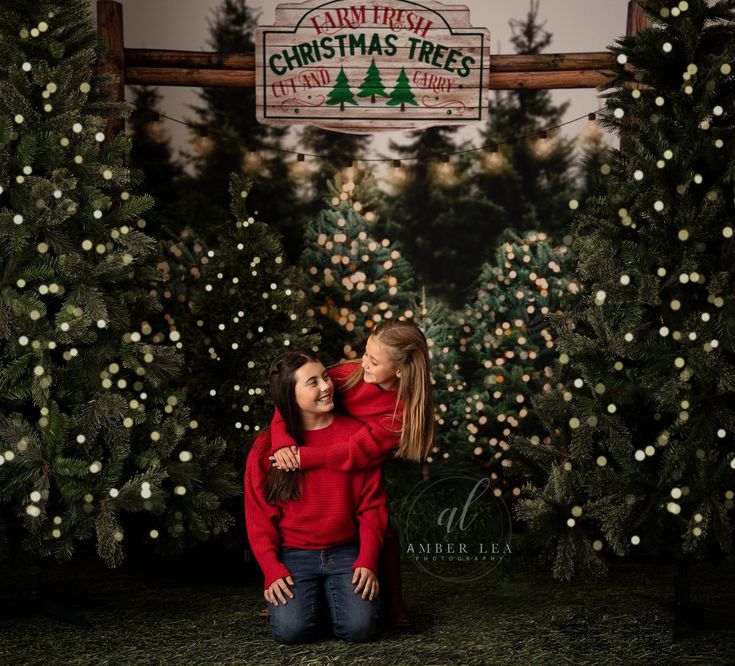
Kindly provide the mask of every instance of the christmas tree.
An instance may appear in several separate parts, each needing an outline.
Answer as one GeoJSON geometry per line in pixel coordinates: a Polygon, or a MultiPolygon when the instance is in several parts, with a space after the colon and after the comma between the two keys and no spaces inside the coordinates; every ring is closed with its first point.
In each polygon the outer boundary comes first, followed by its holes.
{"type": "Polygon", "coordinates": [[[334,87],[328,94],[327,105],[340,105],[340,110],[344,110],[345,103],[356,105],[357,103],[350,88],[349,82],[343,67],[341,67],[336,79],[334,87]]]}
{"type": "Polygon", "coordinates": [[[128,121],[129,134],[132,140],[132,148],[130,154],[130,167],[142,171],[144,179],[139,189],[155,198],[155,207],[148,213],[145,228],[148,233],[158,238],[168,237],[176,227],[180,225],[190,212],[181,206],[186,191],[191,185],[191,179],[184,171],[183,166],[174,159],[170,138],[158,110],[162,98],[156,88],[144,86],[134,88],[133,110],[128,121]]]}
{"type": "Polygon", "coordinates": [[[315,317],[322,332],[323,353],[327,359],[355,358],[369,335],[372,327],[384,318],[414,315],[412,308],[415,301],[411,268],[388,238],[379,240],[372,235],[375,218],[375,212],[365,210],[366,205],[357,198],[361,188],[354,181],[342,182],[337,178],[330,188],[332,197],[328,205],[308,227],[305,250],[301,262],[310,284],[310,314],[315,317]]]}
{"type": "Polygon", "coordinates": [[[472,192],[470,159],[466,156],[457,156],[446,162],[442,158],[463,149],[463,145],[455,142],[458,127],[432,127],[425,130],[410,133],[411,142],[406,144],[391,143],[391,150],[407,160],[393,169],[389,176],[394,190],[384,196],[384,206],[388,214],[378,222],[381,232],[400,242],[419,279],[435,296],[447,299],[452,306],[460,306],[465,300],[467,286],[476,279],[480,266],[490,253],[485,237],[493,237],[499,210],[480,193],[472,192]]]}
{"type": "Polygon", "coordinates": [[[181,349],[189,342],[183,338],[188,335],[192,317],[191,310],[192,297],[201,287],[199,283],[203,269],[210,261],[210,251],[191,228],[185,228],[179,232],[174,239],[164,239],[157,244],[156,266],[161,278],[150,284],[150,294],[161,301],[163,309],[145,321],[145,325],[153,331],[152,340],[158,344],[166,340],[172,340],[177,348],[181,349]]]}
{"type": "Polygon", "coordinates": [[[436,419],[435,441],[430,454],[427,458],[423,473],[424,479],[437,470],[446,472],[450,469],[458,471],[465,467],[461,452],[464,436],[462,430],[462,421],[458,416],[456,406],[467,389],[460,363],[460,325],[454,313],[440,301],[428,299],[423,292],[420,306],[416,308],[415,320],[425,334],[431,360],[432,384],[434,388],[434,399],[436,419]]]}
{"type": "Polygon", "coordinates": [[[566,579],[578,572],[604,572],[603,554],[611,552],[621,556],[637,551],[666,553],[686,561],[731,549],[733,495],[735,356],[733,295],[735,288],[733,121],[735,40],[735,4],[730,0],[712,4],[696,0],[673,7],[661,0],[653,0],[644,5],[653,26],[616,43],[617,65],[607,91],[602,123],[627,137],[625,154],[615,149],[601,168],[609,181],[600,196],[590,199],[577,223],[574,247],[581,292],[566,305],[557,325],[559,364],[554,390],[538,398],[538,410],[550,439],[548,444],[520,441],[517,446],[546,466],[548,481],[530,487],[527,500],[517,508],[553,562],[555,576],[566,579]]]}
{"type": "MultiPolygon", "coordinates": [[[[353,160],[369,152],[371,136],[329,131],[315,127],[305,127],[300,135],[305,151],[320,156],[306,166],[305,162],[297,163],[302,165],[302,171],[309,171],[305,176],[308,191],[302,208],[304,219],[311,220],[318,216],[324,205],[324,193],[329,190],[329,185],[337,177],[345,181],[355,180],[356,167],[350,165],[353,160]]],[[[362,164],[359,169],[364,172],[370,171],[362,164]]]]}
{"type": "Polygon", "coordinates": [[[269,423],[272,416],[272,404],[268,395],[269,379],[268,369],[273,359],[287,348],[312,348],[319,340],[311,331],[311,322],[302,314],[304,295],[299,287],[303,278],[286,262],[279,236],[266,224],[256,220],[247,212],[246,203],[252,183],[234,174],[230,187],[232,213],[236,221],[217,229],[217,240],[206,253],[207,262],[195,259],[195,268],[199,277],[196,285],[190,287],[189,318],[182,323],[187,363],[190,373],[190,389],[203,430],[221,434],[230,444],[234,465],[245,466],[242,454],[243,433],[252,433],[269,423]]]}
{"type": "Polygon", "coordinates": [[[394,87],[390,94],[388,102],[388,106],[396,106],[400,104],[401,111],[405,111],[405,105],[408,104],[418,106],[413,93],[407,76],[404,68],[402,67],[397,79],[394,87]]]}
{"type": "Polygon", "coordinates": [[[96,541],[97,552],[111,567],[121,563],[126,543],[178,551],[187,543],[227,530],[233,518],[222,509],[221,500],[239,493],[231,467],[223,463],[224,441],[195,437],[196,421],[191,418],[180,381],[182,358],[175,348],[154,344],[142,320],[159,306],[144,286],[156,275],[150,260],[155,241],[140,231],[153,200],[132,192],[140,178],[124,165],[131,146],[126,136],[106,137],[102,130],[108,117],[120,117],[128,110],[107,97],[108,80],[94,76],[97,43],[87,1],[73,0],[62,6],[54,2],[17,2],[0,6],[0,55],[5,66],[0,71],[0,233],[3,238],[3,279],[0,315],[0,491],[1,541],[36,558],[69,559],[81,542],[96,541]]]}
{"type": "MultiPolygon", "coordinates": [[[[180,221],[178,228],[190,226],[205,243],[213,242],[212,229],[228,221],[230,208],[229,183],[230,174],[234,172],[250,178],[254,183],[248,203],[251,213],[260,219],[267,220],[281,234],[287,256],[293,263],[302,251],[304,230],[299,193],[296,188],[286,186],[290,178],[290,169],[284,153],[278,150],[289,129],[260,124],[255,117],[255,87],[203,87],[199,93],[202,105],[195,107],[197,132],[193,134],[193,158],[196,180],[185,192],[181,208],[186,214],[180,221]]],[[[246,0],[221,0],[211,21],[209,45],[213,51],[223,53],[245,53],[254,51],[254,32],[257,25],[257,13],[246,0]]]]}
{"type": "Polygon", "coordinates": [[[466,429],[464,441],[465,455],[481,464],[493,481],[496,494],[519,495],[523,479],[536,473],[533,463],[517,455],[511,444],[511,439],[523,434],[537,442],[542,429],[532,403],[534,396],[549,390],[553,363],[556,357],[550,318],[559,312],[561,298],[566,291],[577,289],[566,277],[567,251],[565,247],[554,248],[543,233],[531,232],[522,237],[508,231],[499,240],[494,262],[484,264],[474,299],[464,312],[462,345],[465,369],[472,378],[471,386],[462,402],[456,404],[466,429]]]}
{"type": "Polygon", "coordinates": [[[358,97],[370,97],[372,105],[376,100],[376,94],[384,97],[388,96],[381,80],[379,71],[372,58],[370,66],[367,71],[364,79],[360,86],[360,92],[358,93],[358,97]]]}
{"type": "MultiPolygon", "coordinates": [[[[485,257],[489,256],[499,235],[508,227],[520,233],[537,230],[550,234],[560,243],[569,232],[574,211],[568,208],[568,201],[576,195],[574,141],[551,131],[546,135],[541,134],[544,128],[561,124],[569,104],[553,105],[550,90],[519,90],[497,91],[489,103],[488,122],[481,135],[487,151],[476,152],[472,190],[478,196],[489,199],[496,208],[493,226],[486,231],[485,257]]],[[[548,51],[553,37],[539,18],[539,0],[530,0],[529,9],[524,19],[511,20],[513,50],[520,55],[534,55],[548,51]]]]}
{"type": "Polygon", "coordinates": [[[596,121],[588,121],[581,134],[581,158],[578,164],[578,172],[579,190],[572,206],[578,206],[579,202],[584,202],[590,196],[600,193],[608,182],[601,170],[607,171],[606,163],[608,147],[603,130],[596,121]]]}

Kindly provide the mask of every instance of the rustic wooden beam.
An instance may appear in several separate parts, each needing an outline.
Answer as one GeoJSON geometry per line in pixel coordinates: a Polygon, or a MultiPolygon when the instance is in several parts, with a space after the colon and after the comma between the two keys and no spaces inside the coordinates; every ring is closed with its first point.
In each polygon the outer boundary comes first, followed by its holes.
{"type": "MultiPolygon", "coordinates": [[[[125,49],[126,70],[125,79],[126,84],[145,84],[149,85],[246,87],[255,85],[254,55],[249,53],[227,54],[139,49],[125,49]]],[[[614,62],[614,55],[607,52],[584,53],[525,55],[498,55],[492,57],[487,83],[489,89],[595,88],[607,80],[605,75],[614,62]]]]}
{"type": "MultiPolygon", "coordinates": [[[[187,69],[172,67],[126,67],[125,83],[135,85],[192,86],[245,87],[253,87],[255,83],[255,71],[251,69],[207,69],[195,68],[187,69]]],[[[543,89],[594,88],[608,81],[605,70],[597,71],[593,70],[527,71],[495,72],[492,67],[486,79],[488,88],[493,90],[532,89],[543,89]]]]}
{"type": "Polygon", "coordinates": [[[608,70],[615,62],[615,55],[609,52],[588,52],[584,53],[566,53],[527,55],[520,54],[500,55],[490,55],[490,73],[550,71],[604,70],[608,70]]]}
{"type": "Polygon", "coordinates": [[[162,68],[177,68],[190,69],[194,68],[217,69],[227,69],[242,70],[255,68],[255,53],[229,53],[207,52],[172,50],[136,49],[125,48],[125,61],[127,67],[162,68]]]}
{"type": "Polygon", "coordinates": [[[127,67],[125,75],[125,83],[136,85],[192,86],[241,87],[255,87],[255,69],[234,70],[216,69],[193,69],[154,67],[127,67]]]}
{"type": "MultiPolygon", "coordinates": [[[[242,70],[255,69],[255,57],[253,53],[228,53],[141,49],[125,49],[125,62],[127,67],[143,68],[174,68],[191,69],[196,68],[242,70]]],[[[615,55],[608,52],[586,52],[582,53],[564,53],[529,55],[491,55],[490,72],[568,71],[609,69],[615,63],[615,55]]]]}
{"type": "Polygon", "coordinates": [[[553,89],[588,88],[595,88],[605,83],[609,78],[605,71],[583,70],[561,71],[535,71],[495,72],[492,68],[487,78],[487,86],[490,90],[553,89]]]}
{"type": "MultiPolygon", "coordinates": [[[[113,101],[124,102],[125,64],[122,7],[122,3],[111,0],[97,0],[97,22],[99,39],[105,50],[98,62],[97,73],[101,75],[113,75],[117,81],[111,85],[110,90],[113,101]]],[[[108,118],[105,134],[110,137],[125,130],[125,120],[121,118],[108,118]]]]}

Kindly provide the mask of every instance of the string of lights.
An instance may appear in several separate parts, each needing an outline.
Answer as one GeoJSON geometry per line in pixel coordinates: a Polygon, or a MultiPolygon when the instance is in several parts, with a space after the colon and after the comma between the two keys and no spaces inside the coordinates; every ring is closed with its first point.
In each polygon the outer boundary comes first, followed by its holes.
{"type": "MultiPolygon", "coordinates": [[[[499,142],[486,142],[480,145],[451,152],[446,152],[434,155],[419,155],[399,158],[389,157],[356,157],[348,158],[346,166],[351,167],[357,162],[368,163],[392,163],[392,167],[400,167],[403,161],[407,162],[423,159],[439,159],[443,162],[449,162],[452,157],[479,151],[494,153],[498,152],[501,147],[511,145],[516,142],[532,138],[544,139],[548,138],[550,132],[585,119],[595,121],[601,109],[594,111],[558,124],[552,125],[519,135],[510,140],[499,142]]],[[[157,122],[164,118],[172,122],[183,125],[196,132],[203,138],[207,138],[212,134],[224,137],[222,133],[201,126],[148,108],[142,105],[135,104],[139,110],[148,112],[152,122],[157,122]]],[[[262,145],[262,149],[296,156],[296,161],[303,162],[307,157],[319,160],[330,159],[318,154],[275,146],[262,145]]]]}

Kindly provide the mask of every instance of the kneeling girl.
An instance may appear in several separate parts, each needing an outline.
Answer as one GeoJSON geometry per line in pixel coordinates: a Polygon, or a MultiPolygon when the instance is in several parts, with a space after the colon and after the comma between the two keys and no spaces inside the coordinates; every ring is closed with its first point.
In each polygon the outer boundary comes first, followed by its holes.
{"type": "MultiPolygon", "coordinates": [[[[316,632],[320,590],[328,605],[335,637],[356,642],[368,640],[377,628],[377,564],[388,520],[386,495],[379,468],[374,467],[348,473],[324,468],[293,472],[273,469],[268,458],[271,452],[270,436],[267,430],[258,436],[248,457],[245,474],[245,505],[247,532],[252,550],[265,575],[264,595],[268,603],[272,636],[279,642],[298,643],[312,639],[316,632]]],[[[323,365],[312,352],[289,351],[279,356],[272,365],[270,379],[272,397],[290,435],[303,447],[332,447],[348,441],[362,426],[359,421],[333,411],[334,386],[323,365]]]]}

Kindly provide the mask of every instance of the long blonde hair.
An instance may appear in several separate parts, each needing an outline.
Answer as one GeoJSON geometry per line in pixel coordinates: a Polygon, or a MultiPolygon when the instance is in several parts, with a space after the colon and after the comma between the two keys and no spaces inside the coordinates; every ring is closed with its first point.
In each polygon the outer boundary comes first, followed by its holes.
{"type": "MultiPolygon", "coordinates": [[[[423,461],[429,453],[433,442],[435,422],[435,413],[432,395],[432,384],[430,368],[430,358],[426,339],[422,331],[414,322],[393,319],[380,322],[372,332],[372,337],[385,346],[391,359],[398,367],[401,373],[398,387],[396,405],[393,415],[395,421],[399,402],[403,405],[402,424],[399,446],[396,456],[417,462],[423,461]]],[[[360,366],[347,380],[340,390],[347,390],[364,380],[364,369],[360,366]]]]}

